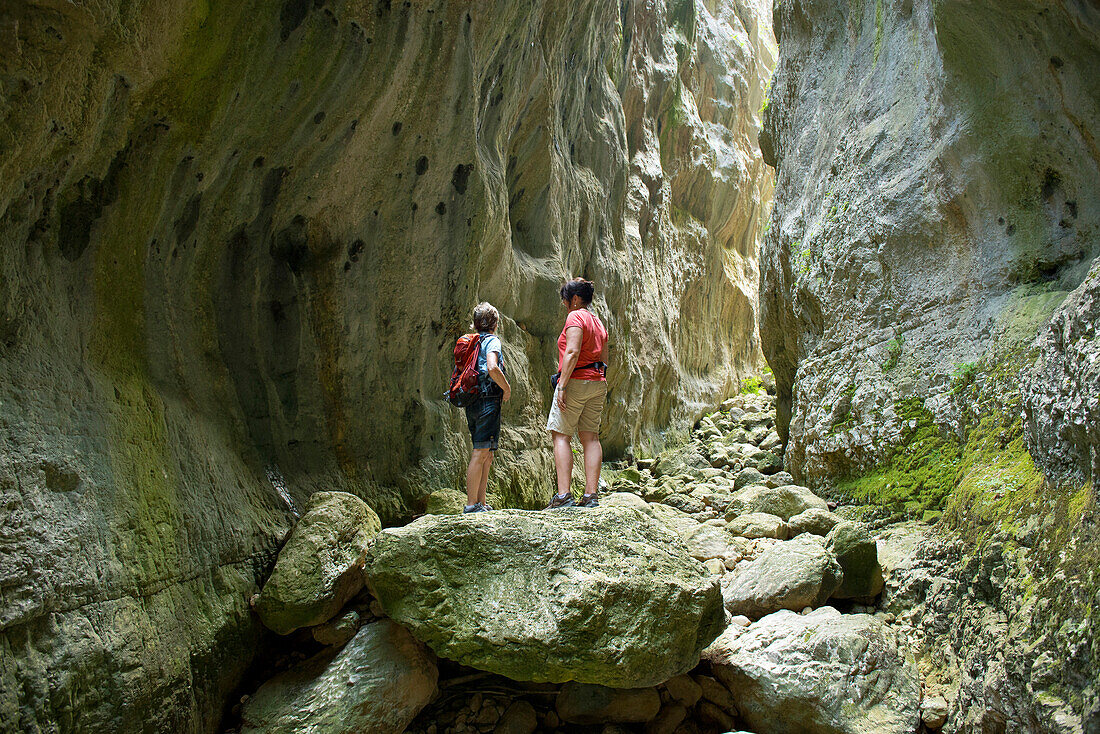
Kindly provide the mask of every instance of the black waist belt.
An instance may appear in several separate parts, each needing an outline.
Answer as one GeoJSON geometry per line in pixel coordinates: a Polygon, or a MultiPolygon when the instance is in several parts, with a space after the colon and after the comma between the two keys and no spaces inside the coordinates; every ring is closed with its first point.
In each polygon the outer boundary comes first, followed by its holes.
{"type": "MultiPolygon", "coordinates": [[[[603,376],[606,376],[606,371],[607,365],[602,362],[594,362],[592,363],[575,367],[573,372],[575,373],[579,370],[595,368],[599,370],[603,376]]],[[[561,372],[559,371],[550,376],[550,382],[552,389],[556,390],[560,378],[561,372]]]]}

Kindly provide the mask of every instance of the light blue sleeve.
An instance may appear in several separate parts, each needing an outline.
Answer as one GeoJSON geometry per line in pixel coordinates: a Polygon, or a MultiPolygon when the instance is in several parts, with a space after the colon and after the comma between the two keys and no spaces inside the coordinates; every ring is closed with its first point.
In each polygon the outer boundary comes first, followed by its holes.
{"type": "Polygon", "coordinates": [[[483,374],[488,373],[487,359],[489,353],[495,351],[498,355],[498,363],[503,370],[503,357],[501,341],[496,335],[490,335],[485,337],[478,359],[478,370],[483,374]]]}
{"type": "Polygon", "coordinates": [[[487,339],[486,348],[486,359],[487,361],[488,354],[495,351],[498,355],[498,364],[502,366],[503,364],[502,344],[498,336],[493,335],[487,339]]]}

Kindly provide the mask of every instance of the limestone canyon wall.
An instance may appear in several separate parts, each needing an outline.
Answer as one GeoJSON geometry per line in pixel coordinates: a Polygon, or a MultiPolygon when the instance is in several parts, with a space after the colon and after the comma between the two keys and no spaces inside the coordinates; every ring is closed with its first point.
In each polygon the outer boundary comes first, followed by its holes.
{"type": "Polygon", "coordinates": [[[495,1],[399,0],[169,1],[62,3],[17,0],[0,7],[0,544],[0,727],[32,731],[210,731],[258,633],[246,604],[298,506],[315,489],[341,489],[361,495],[389,522],[417,512],[432,489],[457,486],[467,444],[461,415],[441,401],[451,347],[478,299],[498,305],[514,396],[504,412],[504,447],[490,490],[509,504],[534,504],[548,491],[550,464],[542,424],[562,314],[555,291],[565,275],[583,275],[598,282],[597,310],[612,332],[609,408],[604,422],[608,455],[652,452],[761,363],[756,327],[757,239],[773,181],[757,150],[758,117],[775,51],[768,6],[758,0],[495,1]]]}
{"type": "MultiPolygon", "coordinates": [[[[764,116],[761,149],[777,175],[773,213],[761,250],[761,331],[764,353],[777,378],[779,426],[786,439],[785,467],[797,478],[838,499],[871,504],[888,517],[944,518],[960,543],[962,596],[951,609],[952,625],[935,631],[949,651],[924,663],[958,687],[953,731],[1092,731],[1100,719],[1096,602],[1100,589],[1090,566],[1100,543],[1095,487],[1097,439],[1096,257],[1100,252],[1100,75],[1100,12],[1095,3],[1021,0],[784,0],[775,4],[775,31],[782,50],[764,116]],[[1004,650],[988,640],[1014,640],[1004,650]]],[[[927,576],[932,597],[943,582],[927,576]]]]}
{"type": "MultiPolygon", "coordinates": [[[[1095,140],[1100,82],[1093,72],[1100,60],[1100,14],[1088,3],[874,1],[841,3],[800,0],[782,4],[775,20],[784,51],[770,94],[762,149],[778,170],[775,212],[762,255],[764,341],[789,421],[788,462],[797,473],[835,476],[872,467],[902,432],[894,402],[911,395],[938,396],[950,390],[953,373],[1008,343],[1027,343],[1065,295],[1080,283],[1100,248],[1100,213],[1093,195],[1100,180],[1100,153],[1095,140]]],[[[942,399],[931,404],[938,420],[954,424],[942,399]]]]}

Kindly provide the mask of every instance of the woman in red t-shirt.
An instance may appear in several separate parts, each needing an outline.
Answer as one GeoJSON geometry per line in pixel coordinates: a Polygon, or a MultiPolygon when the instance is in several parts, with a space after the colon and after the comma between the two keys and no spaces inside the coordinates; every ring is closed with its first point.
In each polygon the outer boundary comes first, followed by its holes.
{"type": "Polygon", "coordinates": [[[580,504],[585,507],[596,507],[602,457],[602,449],[598,434],[602,412],[606,400],[605,356],[608,333],[601,321],[590,309],[595,287],[592,282],[577,278],[562,286],[560,293],[563,303],[569,310],[563,330],[558,340],[559,356],[559,377],[546,428],[552,435],[557,482],[557,492],[547,509],[575,505],[570,490],[573,461],[571,446],[572,435],[577,432],[584,451],[585,491],[580,504]]]}

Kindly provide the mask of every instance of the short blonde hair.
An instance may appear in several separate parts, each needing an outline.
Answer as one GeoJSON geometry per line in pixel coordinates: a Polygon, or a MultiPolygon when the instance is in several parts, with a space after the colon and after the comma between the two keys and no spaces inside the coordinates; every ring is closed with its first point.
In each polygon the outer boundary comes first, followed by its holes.
{"type": "Polygon", "coordinates": [[[479,332],[494,332],[499,322],[499,314],[496,308],[487,302],[482,302],[475,307],[473,313],[473,324],[475,329],[479,332]]]}

